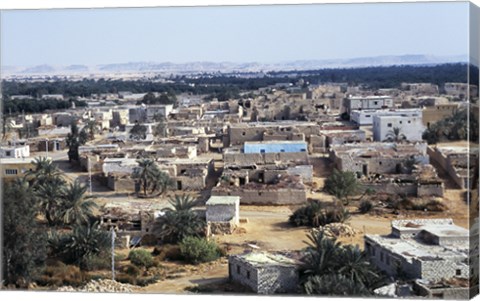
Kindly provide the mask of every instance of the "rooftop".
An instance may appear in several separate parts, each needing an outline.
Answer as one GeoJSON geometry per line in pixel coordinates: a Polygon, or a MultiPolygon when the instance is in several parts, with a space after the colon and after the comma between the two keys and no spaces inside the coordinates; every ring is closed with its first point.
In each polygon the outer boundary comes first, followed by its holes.
{"type": "Polygon", "coordinates": [[[234,205],[240,201],[240,197],[238,196],[211,196],[206,203],[207,207],[209,205],[234,205]]]}
{"type": "Polygon", "coordinates": [[[252,252],[239,255],[233,255],[235,256],[252,265],[252,266],[259,267],[267,265],[293,266],[297,266],[297,261],[284,255],[280,254],[276,254],[264,252],[252,252]]]}

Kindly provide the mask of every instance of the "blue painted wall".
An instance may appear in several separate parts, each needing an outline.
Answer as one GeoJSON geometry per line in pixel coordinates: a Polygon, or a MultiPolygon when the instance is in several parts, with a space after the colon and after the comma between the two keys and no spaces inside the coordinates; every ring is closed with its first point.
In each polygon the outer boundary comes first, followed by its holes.
{"type": "Polygon", "coordinates": [[[292,143],[253,143],[251,144],[247,142],[244,145],[244,153],[268,153],[291,152],[307,152],[307,143],[302,141],[292,143]]]}

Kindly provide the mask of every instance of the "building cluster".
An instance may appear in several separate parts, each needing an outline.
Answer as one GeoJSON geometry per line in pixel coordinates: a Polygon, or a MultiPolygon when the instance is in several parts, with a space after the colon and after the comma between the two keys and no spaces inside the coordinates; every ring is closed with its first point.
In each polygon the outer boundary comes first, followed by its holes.
{"type": "MultiPolygon", "coordinates": [[[[68,149],[67,140],[73,123],[81,130],[93,131],[96,138],[79,147],[79,169],[91,173],[99,184],[112,191],[132,195],[141,188],[133,174],[139,167],[139,158],[152,158],[158,168],[172,178],[174,191],[200,193],[205,206],[206,231],[209,235],[232,234],[241,222],[240,209],[242,205],[304,205],[319,169],[346,171],[354,173],[362,185],[379,193],[420,197],[444,197],[446,184],[438,175],[445,172],[460,189],[472,187],[471,160],[478,160],[478,154],[471,152],[466,144],[429,146],[422,138],[423,133],[435,123],[452,116],[460,110],[468,108],[468,97],[478,95],[478,88],[460,83],[448,83],[443,87],[425,83],[403,83],[400,88],[374,90],[363,87],[329,83],[310,85],[300,82],[279,84],[257,90],[239,99],[203,101],[198,95],[178,95],[176,104],[140,104],[146,95],[126,91],[82,98],[89,106],[80,108],[72,107],[61,112],[45,112],[41,114],[24,114],[7,118],[3,144],[0,148],[1,172],[6,180],[21,177],[32,169],[32,160],[37,156],[60,158],[68,149]]],[[[376,266],[395,277],[400,273],[418,281],[415,290],[431,295],[436,283],[445,278],[468,278],[470,274],[467,262],[468,231],[446,219],[396,221],[392,223],[392,233],[387,236],[365,235],[365,248],[376,266]]],[[[272,254],[261,252],[250,252],[229,257],[229,278],[259,293],[290,293],[298,284],[298,256],[294,254],[272,254]]],[[[139,244],[138,238],[150,234],[153,221],[162,212],[158,209],[133,207],[111,208],[104,212],[101,223],[122,233],[122,246],[139,244]]],[[[63,95],[43,95],[42,98],[63,99],[63,95]]],[[[21,99],[26,96],[16,95],[11,99],[21,99]]]]}

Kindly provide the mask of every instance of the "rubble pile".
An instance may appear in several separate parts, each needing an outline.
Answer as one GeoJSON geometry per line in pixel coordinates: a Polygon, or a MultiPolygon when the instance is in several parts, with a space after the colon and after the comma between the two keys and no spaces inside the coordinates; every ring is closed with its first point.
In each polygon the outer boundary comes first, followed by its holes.
{"type": "Polygon", "coordinates": [[[88,283],[84,286],[79,288],[75,288],[71,286],[60,287],[57,291],[62,292],[86,292],[109,293],[130,293],[134,291],[137,287],[129,284],[125,284],[121,283],[108,279],[102,279],[100,280],[93,280],[88,283]]]}
{"type": "Polygon", "coordinates": [[[319,231],[323,231],[326,236],[331,237],[341,237],[339,236],[350,237],[354,236],[358,233],[357,232],[354,228],[349,225],[342,223],[331,223],[324,226],[320,226],[317,230],[319,231]]]}

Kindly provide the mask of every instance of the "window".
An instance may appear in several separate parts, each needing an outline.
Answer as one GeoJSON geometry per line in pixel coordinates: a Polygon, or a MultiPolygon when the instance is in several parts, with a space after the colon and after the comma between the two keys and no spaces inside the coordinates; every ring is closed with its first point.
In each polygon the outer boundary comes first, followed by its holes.
{"type": "Polygon", "coordinates": [[[285,150],[283,149],[281,149],[280,152],[285,152],[285,150]]]}
{"type": "Polygon", "coordinates": [[[250,279],[250,271],[247,271],[247,279],[250,279]]]}
{"type": "Polygon", "coordinates": [[[242,132],[242,136],[245,136],[246,134],[246,132],[242,132]]]}
{"type": "Polygon", "coordinates": [[[261,149],[260,152],[261,153],[265,153],[265,149],[261,149]]]}
{"type": "Polygon", "coordinates": [[[11,156],[11,151],[6,151],[5,154],[8,158],[9,157],[11,156]]]}
{"type": "Polygon", "coordinates": [[[400,124],[402,124],[402,121],[399,121],[400,124]]]}
{"type": "Polygon", "coordinates": [[[15,169],[6,169],[5,172],[6,175],[17,175],[18,171],[15,169]]]}
{"type": "Polygon", "coordinates": [[[388,123],[387,126],[388,127],[392,127],[392,123],[388,123]]]}
{"type": "Polygon", "coordinates": [[[379,165],[382,165],[382,163],[383,162],[379,161],[379,165]]]}
{"type": "Polygon", "coordinates": [[[367,118],[371,117],[371,115],[365,115],[366,119],[367,118]]]}
{"type": "Polygon", "coordinates": [[[387,255],[386,258],[386,264],[389,265],[390,265],[390,256],[387,255]]]}
{"type": "Polygon", "coordinates": [[[380,259],[383,263],[384,259],[384,255],[383,252],[380,252],[380,259]]]}
{"type": "Polygon", "coordinates": [[[303,148],[299,151],[303,152],[306,152],[306,149],[303,148]]]}
{"type": "Polygon", "coordinates": [[[237,265],[237,274],[240,274],[241,273],[241,269],[239,265],[237,265]]]}
{"type": "Polygon", "coordinates": [[[462,274],[460,269],[457,269],[456,272],[456,276],[461,276],[462,274]]]}
{"type": "Polygon", "coordinates": [[[376,101],[375,100],[374,105],[378,105],[378,101],[376,101]]]}
{"type": "Polygon", "coordinates": [[[409,119],[408,123],[410,124],[411,122],[409,119]]]}

